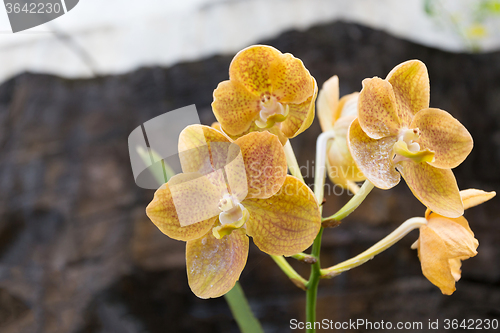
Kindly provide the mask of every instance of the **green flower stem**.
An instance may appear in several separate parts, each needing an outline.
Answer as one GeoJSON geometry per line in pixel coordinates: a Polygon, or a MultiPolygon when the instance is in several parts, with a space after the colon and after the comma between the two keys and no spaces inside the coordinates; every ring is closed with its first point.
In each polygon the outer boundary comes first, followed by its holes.
{"type": "MultiPolygon", "coordinates": [[[[317,293],[318,289],[319,281],[321,274],[320,260],[319,260],[323,228],[322,226],[319,232],[314,241],[311,254],[317,261],[312,265],[311,272],[306,288],[306,322],[314,323],[316,321],[316,313],[317,293]]],[[[305,330],[308,333],[315,333],[315,328],[305,330]]],[[[310,327],[314,327],[314,324],[313,325],[310,327]]]]}
{"type": "Polygon", "coordinates": [[[331,278],[351,269],[359,266],[370,260],[376,255],[384,251],[396,243],[413,230],[427,224],[427,220],[422,217],[415,217],[409,219],[403,223],[395,230],[390,234],[367,250],[355,257],[326,269],[321,269],[321,278],[331,278]]]}
{"type": "MultiPolygon", "coordinates": [[[[321,227],[320,230],[313,243],[311,255],[316,261],[311,268],[311,273],[307,284],[306,299],[306,322],[314,323],[316,320],[316,312],[317,294],[319,282],[321,276],[320,255],[323,227],[321,227]]],[[[314,192],[319,205],[320,215],[322,211],[322,203],[324,196],[324,188],[326,172],[326,162],[327,144],[328,140],[333,139],[335,135],[333,131],[329,131],[319,135],[316,144],[315,179],[314,192]]],[[[307,329],[307,333],[315,333],[315,328],[307,329]]]]}
{"type": "Polygon", "coordinates": [[[270,255],[271,257],[282,270],[295,285],[304,290],[306,289],[306,287],[307,281],[295,271],[283,256],[278,256],[270,255]]]}
{"type": "Polygon", "coordinates": [[[301,173],[297,160],[290,142],[290,140],[288,140],[286,144],[284,146],[285,155],[286,155],[287,164],[291,174],[295,177],[304,182],[304,179],[301,173]]]}
{"type": "Polygon", "coordinates": [[[239,328],[242,333],[262,333],[264,332],[259,322],[253,314],[239,282],[236,282],[235,286],[227,293],[224,296],[229,306],[233,316],[237,323],[239,328]]]}
{"type": "Polygon", "coordinates": [[[146,150],[140,146],[136,146],[136,150],[138,154],[151,173],[160,186],[168,181],[172,177],[176,174],[174,171],[161,157],[156,151],[151,148],[149,148],[146,150]]]}
{"type": "Polygon", "coordinates": [[[336,221],[341,221],[353,212],[364,200],[374,187],[374,185],[367,179],[359,190],[350,200],[345,206],[341,208],[338,212],[331,216],[323,219],[323,223],[330,223],[336,221]]]}

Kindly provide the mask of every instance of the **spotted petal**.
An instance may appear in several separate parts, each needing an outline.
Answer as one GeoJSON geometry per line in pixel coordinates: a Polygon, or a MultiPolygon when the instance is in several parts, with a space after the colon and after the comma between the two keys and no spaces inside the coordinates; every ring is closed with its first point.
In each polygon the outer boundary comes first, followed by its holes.
{"type": "Polygon", "coordinates": [[[236,229],[230,234],[220,239],[214,237],[211,231],[201,238],[196,239],[187,242],[186,251],[186,257],[188,281],[190,287],[194,294],[201,298],[213,298],[222,296],[233,288],[241,273],[246,263],[248,255],[249,241],[245,233],[244,229],[236,229]]]}
{"type": "Polygon", "coordinates": [[[237,135],[247,130],[258,115],[260,111],[260,101],[259,97],[249,92],[245,86],[238,82],[232,81],[222,81],[218,86],[213,95],[214,99],[212,103],[212,107],[214,114],[224,131],[231,135],[237,135]]]}
{"type": "Polygon", "coordinates": [[[190,125],[183,130],[179,137],[179,142],[178,146],[180,162],[184,173],[199,172],[202,174],[206,174],[223,166],[225,162],[225,158],[224,153],[220,151],[222,145],[216,143],[223,143],[227,150],[230,143],[229,139],[225,137],[222,133],[211,127],[200,125],[190,125]],[[214,147],[216,151],[219,148],[218,152],[211,151],[214,147]],[[212,143],[215,143],[212,147],[212,143]]]}
{"type": "MultiPolygon", "coordinates": [[[[172,195],[169,184],[177,182],[188,181],[194,178],[192,174],[180,174],[171,178],[170,182],[165,184],[156,191],[153,199],[146,209],[146,213],[153,223],[165,234],[173,239],[186,241],[198,238],[202,236],[209,231],[217,219],[217,214],[212,214],[210,208],[214,203],[216,209],[218,202],[212,184],[203,177],[198,177],[194,180],[199,186],[192,186],[191,189],[195,191],[202,189],[208,194],[197,193],[196,198],[193,197],[193,201],[194,208],[190,210],[198,212],[190,217],[195,218],[207,213],[210,217],[193,224],[182,226],[177,211],[176,204],[172,195]],[[201,209],[205,205],[209,207],[208,209],[201,209]]],[[[187,195],[182,199],[187,208],[192,196],[189,194],[183,193],[187,195]]],[[[188,192],[189,188],[188,186],[185,191],[188,192]]]]}
{"type": "Polygon", "coordinates": [[[250,93],[259,98],[263,94],[267,92],[271,93],[272,87],[271,89],[272,81],[270,75],[270,70],[272,66],[281,61],[280,57],[282,56],[281,52],[274,48],[269,46],[259,45],[255,45],[244,49],[237,53],[230,65],[229,72],[230,80],[238,83],[246,89],[250,93]]]}
{"type": "Polygon", "coordinates": [[[442,110],[430,108],[419,111],[415,116],[409,128],[420,128],[421,135],[418,141],[423,149],[427,148],[435,153],[435,161],[428,163],[439,168],[455,168],[464,161],[471,151],[473,146],[473,141],[471,136],[465,127],[456,119],[446,112],[442,110]]]}
{"type": "Polygon", "coordinates": [[[447,248],[444,241],[440,238],[438,234],[429,227],[423,225],[420,229],[420,235],[418,245],[418,253],[421,263],[423,274],[429,281],[441,289],[442,294],[451,295],[456,290],[455,285],[455,278],[452,273],[449,260],[450,258],[447,252],[447,248]]]}
{"type": "Polygon", "coordinates": [[[306,101],[299,104],[286,104],[289,109],[289,114],[287,118],[281,125],[281,130],[287,138],[292,138],[298,135],[306,130],[312,123],[314,119],[315,109],[315,103],[317,90],[316,82],[313,77],[314,87],[313,94],[309,96],[306,101]]]}
{"type": "Polygon", "coordinates": [[[356,118],[350,125],[348,133],[348,146],[352,156],[357,166],[368,180],[369,180],[377,187],[383,189],[388,189],[393,187],[399,183],[400,179],[400,175],[396,170],[392,162],[392,149],[398,138],[391,136],[378,140],[373,139],[366,135],[356,118]]]}
{"type": "Polygon", "coordinates": [[[293,176],[287,176],[284,184],[279,193],[268,199],[247,199],[242,203],[250,211],[250,218],[247,224],[247,231],[248,235],[252,236],[255,243],[262,251],[272,255],[282,255],[289,256],[305,250],[311,245],[320,229],[321,223],[321,218],[318,204],[311,190],[303,183],[293,176]]]}
{"type": "Polygon", "coordinates": [[[315,81],[303,64],[301,60],[288,53],[284,54],[280,54],[278,58],[270,64],[269,73],[272,89],[272,94],[277,97],[281,103],[285,103],[300,104],[307,100],[317,90],[315,81]]]}
{"type": "Polygon", "coordinates": [[[388,75],[386,80],[392,85],[397,104],[397,110],[403,126],[407,127],[410,123],[414,115],[421,110],[429,107],[430,91],[429,79],[427,69],[424,63],[418,60],[411,60],[400,64],[393,69],[388,75]]]}
{"type": "Polygon", "coordinates": [[[388,82],[377,77],[373,77],[375,78],[362,80],[363,88],[359,94],[358,105],[358,112],[359,122],[364,132],[372,139],[378,139],[389,136],[398,134],[401,126],[400,120],[397,112],[395,95],[391,86],[388,82]]]}
{"type": "Polygon", "coordinates": [[[325,132],[333,129],[333,126],[335,118],[334,113],[337,109],[339,102],[339,81],[336,75],[325,81],[318,95],[317,102],[317,111],[318,117],[322,131],[325,132]]]}
{"type": "Polygon", "coordinates": [[[286,159],[284,150],[277,136],[267,132],[254,132],[244,136],[234,142],[240,147],[242,153],[246,171],[246,180],[248,183],[248,193],[247,198],[258,198],[262,199],[271,197],[278,192],[286,179],[287,169],[286,159]]]}
{"type": "Polygon", "coordinates": [[[397,168],[402,175],[414,195],[426,206],[433,211],[441,215],[448,217],[457,217],[462,215],[464,211],[462,201],[460,197],[459,190],[453,172],[449,169],[441,169],[433,167],[425,162],[421,163],[405,160],[398,163],[397,168]]]}

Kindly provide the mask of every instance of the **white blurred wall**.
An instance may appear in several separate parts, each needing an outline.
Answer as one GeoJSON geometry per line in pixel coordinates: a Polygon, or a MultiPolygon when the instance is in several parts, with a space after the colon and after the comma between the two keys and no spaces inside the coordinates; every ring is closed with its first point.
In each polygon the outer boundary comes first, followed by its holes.
{"type": "MultiPolygon", "coordinates": [[[[468,45],[462,36],[448,27],[444,19],[433,19],[424,13],[423,0],[180,0],[80,0],[79,4],[71,11],[56,20],[20,33],[12,34],[6,12],[0,6],[0,82],[23,71],[50,73],[66,77],[89,77],[95,74],[110,74],[126,72],[142,66],[153,65],[167,66],[180,61],[196,59],[215,54],[231,54],[248,45],[290,29],[305,29],[315,24],[340,20],[349,21],[384,30],[394,35],[427,45],[457,52],[468,50],[468,45]]],[[[497,50],[500,45],[499,35],[490,34],[480,40],[481,51],[497,50]]],[[[439,2],[456,9],[449,17],[460,19],[460,11],[467,12],[460,4],[470,0],[444,0],[439,2]]]]}

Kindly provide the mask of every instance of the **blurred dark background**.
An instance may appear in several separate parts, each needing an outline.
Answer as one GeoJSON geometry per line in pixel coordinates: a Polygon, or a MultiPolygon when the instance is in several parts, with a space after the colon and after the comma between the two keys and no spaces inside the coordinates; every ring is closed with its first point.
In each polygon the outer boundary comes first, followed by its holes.
{"type": "MultiPolygon", "coordinates": [[[[183,243],[165,237],[146,217],[145,208],[154,193],[135,186],[128,157],[127,136],[134,128],[159,114],[195,103],[203,123],[210,125],[214,118],[211,112],[212,93],[219,82],[227,79],[231,56],[217,56],[199,61],[183,63],[167,68],[145,68],[123,75],[73,80],[25,72],[0,85],[0,333],[32,332],[119,333],[151,332],[238,332],[224,298],[201,300],[192,294],[187,284],[183,243]]],[[[260,41],[301,58],[320,85],[333,74],[339,75],[341,95],[361,90],[361,79],[374,76],[385,77],[394,66],[408,59],[421,59],[428,67],[431,83],[431,105],[448,111],[468,128],[475,141],[474,150],[465,162],[454,170],[460,187],[498,190],[500,178],[500,53],[474,54],[453,54],[411,43],[365,27],[341,22],[316,26],[303,32],[289,31],[274,39],[260,41]]],[[[340,321],[363,319],[374,321],[422,321],[425,328],[429,319],[491,319],[500,317],[500,227],[498,202],[497,198],[465,213],[480,244],[477,256],[464,262],[462,277],[453,296],[445,296],[422,275],[416,251],[409,249],[418,236],[417,230],[367,264],[320,284],[317,317],[340,321]]],[[[390,191],[374,190],[363,205],[339,227],[325,231],[321,258],[324,267],[349,258],[363,251],[412,216],[423,216],[425,209],[403,183],[390,191]]],[[[249,259],[240,281],[258,318],[267,332],[288,332],[290,319],[304,320],[305,294],[290,282],[269,257],[251,245],[249,259]]],[[[302,165],[314,161],[315,139],[321,130],[316,119],[310,129],[291,141],[302,165]]],[[[326,197],[325,214],[335,213],[350,197],[331,195],[326,197]]],[[[307,264],[292,262],[293,266],[307,277],[307,264]]]]}

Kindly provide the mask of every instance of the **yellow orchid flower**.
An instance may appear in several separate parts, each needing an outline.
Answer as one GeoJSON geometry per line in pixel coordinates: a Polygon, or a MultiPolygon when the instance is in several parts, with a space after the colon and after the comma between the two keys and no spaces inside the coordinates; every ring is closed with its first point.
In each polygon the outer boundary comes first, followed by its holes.
{"type": "Polygon", "coordinates": [[[319,121],[323,132],[332,131],[335,133],[335,138],[328,141],[327,146],[327,156],[328,176],[332,182],[345,188],[351,187],[352,182],[362,181],[366,179],[355,163],[347,146],[347,131],[351,123],[357,116],[357,105],[359,93],[357,92],[343,96],[339,101],[339,82],[337,76],[333,76],[324,83],[318,95],[317,104],[317,112],[319,121]]]}
{"type": "MultiPolygon", "coordinates": [[[[428,209],[426,213],[427,225],[420,226],[420,234],[419,238],[412,246],[413,249],[417,248],[424,276],[432,283],[441,289],[443,294],[450,295],[456,290],[455,283],[461,278],[461,261],[477,255],[476,250],[479,244],[468,224],[467,220],[462,216],[455,218],[448,218],[433,212],[428,209]]],[[[496,192],[486,192],[474,189],[460,191],[465,210],[489,200],[495,196],[496,192]]]]}
{"type": "Polygon", "coordinates": [[[156,192],[152,201],[146,209],[147,215],[162,232],[173,239],[186,241],[186,255],[188,282],[194,294],[201,298],[219,297],[232,289],[246,264],[249,242],[247,235],[253,237],[254,242],[263,252],[273,255],[292,255],[302,251],[310,246],[320,229],[321,221],[318,204],[311,190],[296,178],[288,175],[284,150],[278,138],[268,132],[249,133],[233,142],[214,128],[200,125],[192,125],[183,130],[179,139],[180,160],[183,173],[173,177],[156,192]]]}
{"type": "Polygon", "coordinates": [[[214,92],[213,111],[224,132],[232,138],[235,139],[250,132],[266,130],[278,136],[283,144],[290,138],[297,136],[310,126],[314,118],[314,108],[317,91],[316,81],[309,73],[300,60],[287,53],[283,54],[272,46],[256,45],[241,50],[232,60],[229,70],[229,80],[221,82],[214,92]]]}
{"type": "Polygon", "coordinates": [[[398,65],[390,72],[385,80],[376,77],[364,80],[358,103],[358,118],[352,122],[348,134],[348,146],[357,165],[369,181],[381,189],[389,189],[398,184],[402,175],[414,195],[425,205],[435,212],[448,217],[460,217],[463,213],[463,207],[456,181],[451,169],[459,165],[471,152],[473,144],[472,138],[464,126],[447,112],[439,109],[429,108],[429,80],[426,66],[418,60],[411,60],[398,65]]]}

